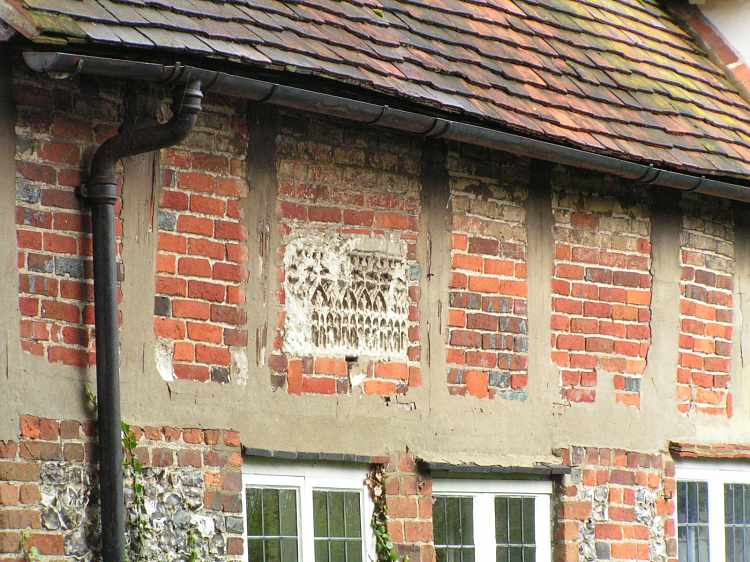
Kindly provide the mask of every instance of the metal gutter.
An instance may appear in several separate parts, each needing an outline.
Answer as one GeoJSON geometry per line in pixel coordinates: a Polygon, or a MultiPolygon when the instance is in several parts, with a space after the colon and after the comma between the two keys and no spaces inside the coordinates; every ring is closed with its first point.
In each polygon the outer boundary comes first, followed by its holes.
{"type": "Polygon", "coordinates": [[[375,125],[402,132],[481,146],[518,155],[600,172],[628,179],[640,184],[655,185],[750,203],[750,187],[705,177],[656,168],[651,166],[484,127],[351,99],[191,66],[156,64],[65,53],[25,51],[24,58],[31,70],[62,78],[78,74],[105,76],[121,79],[140,80],[168,84],[178,84],[197,79],[204,83],[204,91],[216,91],[222,94],[340,118],[368,125],[375,125]]]}

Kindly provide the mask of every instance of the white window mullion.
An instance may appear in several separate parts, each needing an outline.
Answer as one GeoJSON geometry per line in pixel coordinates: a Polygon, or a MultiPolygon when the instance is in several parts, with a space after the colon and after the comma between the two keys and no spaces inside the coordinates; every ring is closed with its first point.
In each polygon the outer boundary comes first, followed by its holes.
{"type": "Polygon", "coordinates": [[[302,562],[314,562],[315,558],[314,519],[313,494],[312,484],[309,478],[305,478],[302,486],[300,490],[300,512],[301,516],[300,541],[301,542],[302,562]]]}
{"type": "Polygon", "coordinates": [[[552,560],[550,539],[551,535],[551,510],[549,497],[538,495],[535,498],[535,533],[536,555],[536,560],[552,560]]]}
{"type": "Polygon", "coordinates": [[[473,519],[475,554],[475,558],[476,562],[495,562],[495,531],[494,508],[494,496],[487,494],[478,494],[473,496],[473,519]]]}
{"type": "Polygon", "coordinates": [[[723,481],[716,479],[711,479],[707,481],[708,497],[709,531],[709,549],[711,562],[725,562],[725,539],[724,522],[725,520],[724,485],[723,481]]]}
{"type": "Polygon", "coordinates": [[[242,508],[243,520],[243,540],[244,544],[243,555],[243,562],[249,562],[249,552],[247,536],[248,535],[247,516],[247,497],[246,486],[243,485],[241,495],[242,508]]]}

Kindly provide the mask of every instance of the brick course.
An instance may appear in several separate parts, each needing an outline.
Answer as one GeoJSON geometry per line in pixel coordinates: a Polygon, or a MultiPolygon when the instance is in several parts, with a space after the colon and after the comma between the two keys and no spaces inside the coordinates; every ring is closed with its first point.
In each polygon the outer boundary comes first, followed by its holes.
{"type": "Polygon", "coordinates": [[[420,471],[413,455],[407,451],[391,455],[385,466],[385,489],[388,512],[388,530],[392,541],[396,544],[401,557],[408,556],[412,562],[434,562],[435,558],[432,524],[432,478],[420,471]]]}
{"type": "Polygon", "coordinates": [[[730,383],[733,327],[734,247],[734,228],[731,208],[727,202],[700,196],[686,195],[683,199],[683,227],[681,235],[681,254],[679,363],[677,371],[678,410],[684,413],[700,413],[732,416],[732,396],[729,389],[730,383]]]}
{"type": "Polygon", "coordinates": [[[641,383],[651,339],[651,272],[650,218],[645,202],[632,195],[632,187],[615,184],[599,176],[578,172],[574,173],[558,168],[553,178],[554,252],[554,273],[552,279],[552,361],[560,370],[563,396],[571,402],[583,403],[595,401],[601,373],[611,373],[617,402],[631,406],[639,407],[641,383]]]}
{"type": "Polygon", "coordinates": [[[490,398],[497,396],[512,399],[526,399],[528,355],[526,233],[526,202],[528,177],[527,162],[518,159],[498,160],[482,152],[469,151],[467,155],[456,153],[449,160],[452,212],[451,272],[447,334],[448,389],[451,394],[490,398]]]}
{"type": "Polygon", "coordinates": [[[171,359],[173,372],[166,375],[181,379],[226,383],[233,379],[243,380],[246,375],[241,369],[245,362],[236,358],[245,355],[247,343],[245,282],[247,277],[247,229],[244,223],[242,204],[248,190],[244,177],[247,132],[243,103],[209,95],[195,128],[183,144],[162,151],[162,180],[158,216],[158,247],[156,260],[156,293],[154,309],[154,330],[164,354],[171,359]]]}
{"type": "MultiPolygon", "coordinates": [[[[90,81],[83,90],[78,81],[53,81],[23,73],[20,61],[14,69],[13,95],[16,106],[16,234],[18,251],[20,328],[22,349],[34,355],[45,357],[51,362],[87,368],[95,362],[92,268],[92,245],[90,233],[90,215],[76,195],[76,189],[81,183],[81,166],[97,146],[116,132],[121,116],[121,93],[118,84],[90,81]]],[[[116,226],[118,238],[122,235],[119,205],[116,209],[116,226]]]]}

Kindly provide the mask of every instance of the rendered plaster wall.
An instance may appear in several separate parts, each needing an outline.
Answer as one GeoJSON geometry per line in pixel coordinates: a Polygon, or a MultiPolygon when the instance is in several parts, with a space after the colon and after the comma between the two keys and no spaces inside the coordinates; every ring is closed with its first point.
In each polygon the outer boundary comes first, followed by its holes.
{"type": "Polygon", "coordinates": [[[701,3],[699,7],[708,20],[718,31],[726,42],[740,57],[745,62],[750,61],[750,38],[747,33],[747,23],[750,19],[750,6],[742,0],[708,0],[701,3]]]}
{"type": "MultiPolygon", "coordinates": [[[[614,196],[608,186],[621,182],[456,144],[447,146],[298,113],[278,113],[270,107],[250,108],[246,124],[238,124],[246,110],[219,98],[206,100],[210,109],[200,128],[186,143],[191,146],[228,121],[247,129],[246,179],[240,171],[200,171],[217,183],[225,179],[246,182],[247,196],[216,197],[239,207],[231,218],[236,228],[243,224],[247,234],[247,280],[217,283],[245,295],[247,376],[243,384],[164,379],[157,359],[164,345],[153,335],[159,266],[166,252],[157,249],[166,224],[158,225],[166,191],[179,191],[179,175],[196,171],[174,166],[163,159],[168,155],[143,155],[123,162],[122,397],[124,417],[138,425],[232,428],[241,434],[244,446],[273,449],[371,454],[410,449],[415,455],[429,460],[532,466],[535,462],[560,462],[554,450],[578,444],[586,447],[618,447],[648,454],[663,450],[668,440],[733,442],[746,440],[750,401],[743,350],[749,344],[746,315],[738,314],[749,305],[743,285],[750,281],[750,231],[742,221],[726,221],[727,237],[733,234],[735,251],[731,308],[736,311],[721,343],[730,345],[729,381],[724,381],[733,398],[731,412],[725,406],[719,416],[698,411],[680,412],[677,407],[681,299],[683,298],[680,239],[686,226],[678,192],[651,193],[642,186],[619,185],[620,195],[614,196]],[[606,207],[595,211],[609,221],[613,241],[621,227],[650,247],[650,262],[638,262],[639,278],[650,278],[651,301],[638,307],[651,313],[626,325],[650,328],[644,367],[638,371],[638,405],[622,401],[615,373],[596,374],[594,402],[575,402],[564,398],[561,367],[553,359],[560,335],[552,329],[552,279],[560,260],[553,235],[577,213],[592,213],[597,201],[606,207]],[[317,354],[300,356],[284,352],[286,248],[300,233],[314,232],[317,238],[378,239],[376,251],[405,259],[409,301],[406,360],[330,357],[316,371],[317,354]],[[448,360],[450,288],[455,273],[452,252],[454,233],[490,241],[474,242],[481,259],[513,262],[513,273],[492,273],[484,270],[477,277],[493,279],[482,287],[526,287],[527,296],[513,295],[513,312],[490,312],[489,324],[472,325],[483,341],[495,321],[514,330],[512,350],[507,350],[518,368],[511,371],[509,388],[489,399],[493,366],[476,369],[489,373],[463,394],[450,390],[461,385],[448,381],[455,357],[448,360]],[[638,197],[626,226],[611,201],[630,193],[638,197]],[[509,236],[520,248],[512,259],[499,253],[509,236]],[[164,181],[164,171],[177,170],[177,184],[164,181]]],[[[6,71],[0,88],[0,306],[7,312],[0,328],[0,440],[15,439],[22,414],[56,419],[84,419],[83,383],[94,384],[94,369],[51,361],[21,348],[27,318],[19,309],[20,275],[26,275],[28,257],[20,264],[15,240],[19,232],[43,228],[15,223],[16,208],[31,188],[47,191],[55,186],[43,178],[34,180],[23,174],[26,160],[46,166],[37,158],[56,132],[43,120],[42,130],[28,129],[29,104],[19,104],[6,71]]],[[[60,85],[28,74],[14,64],[15,82],[42,92],[62,88],[78,104],[92,107],[119,87],[80,79],[60,85]]],[[[602,252],[606,241],[603,237],[585,247],[602,252]]],[[[66,112],[54,105],[48,118],[53,120],[66,112]]],[[[747,213],[733,208],[722,209],[733,218],[747,213]]],[[[702,204],[707,209],[724,205],[707,199],[702,204]]],[[[232,144],[230,152],[242,160],[241,149],[232,144]]],[[[210,239],[208,234],[184,234],[188,238],[210,239]]],[[[83,150],[83,170],[92,145],[83,150]]],[[[606,335],[612,342],[631,339],[606,335]]],[[[42,277],[54,278],[58,272],[45,272],[42,277]]],[[[622,252],[640,257],[639,249],[622,252]]]]}

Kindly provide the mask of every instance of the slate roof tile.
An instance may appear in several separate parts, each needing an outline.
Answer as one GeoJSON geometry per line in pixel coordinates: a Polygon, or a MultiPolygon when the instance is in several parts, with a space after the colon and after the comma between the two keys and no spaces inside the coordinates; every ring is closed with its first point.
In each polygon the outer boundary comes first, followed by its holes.
{"type": "Polygon", "coordinates": [[[525,133],[608,154],[706,174],[750,176],[750,106],[657,0],[23,0],[41,31],[39,41],[86,38],[92,44],[119,44],[125,47],[181,51],[340,80],[525,133]]]}

